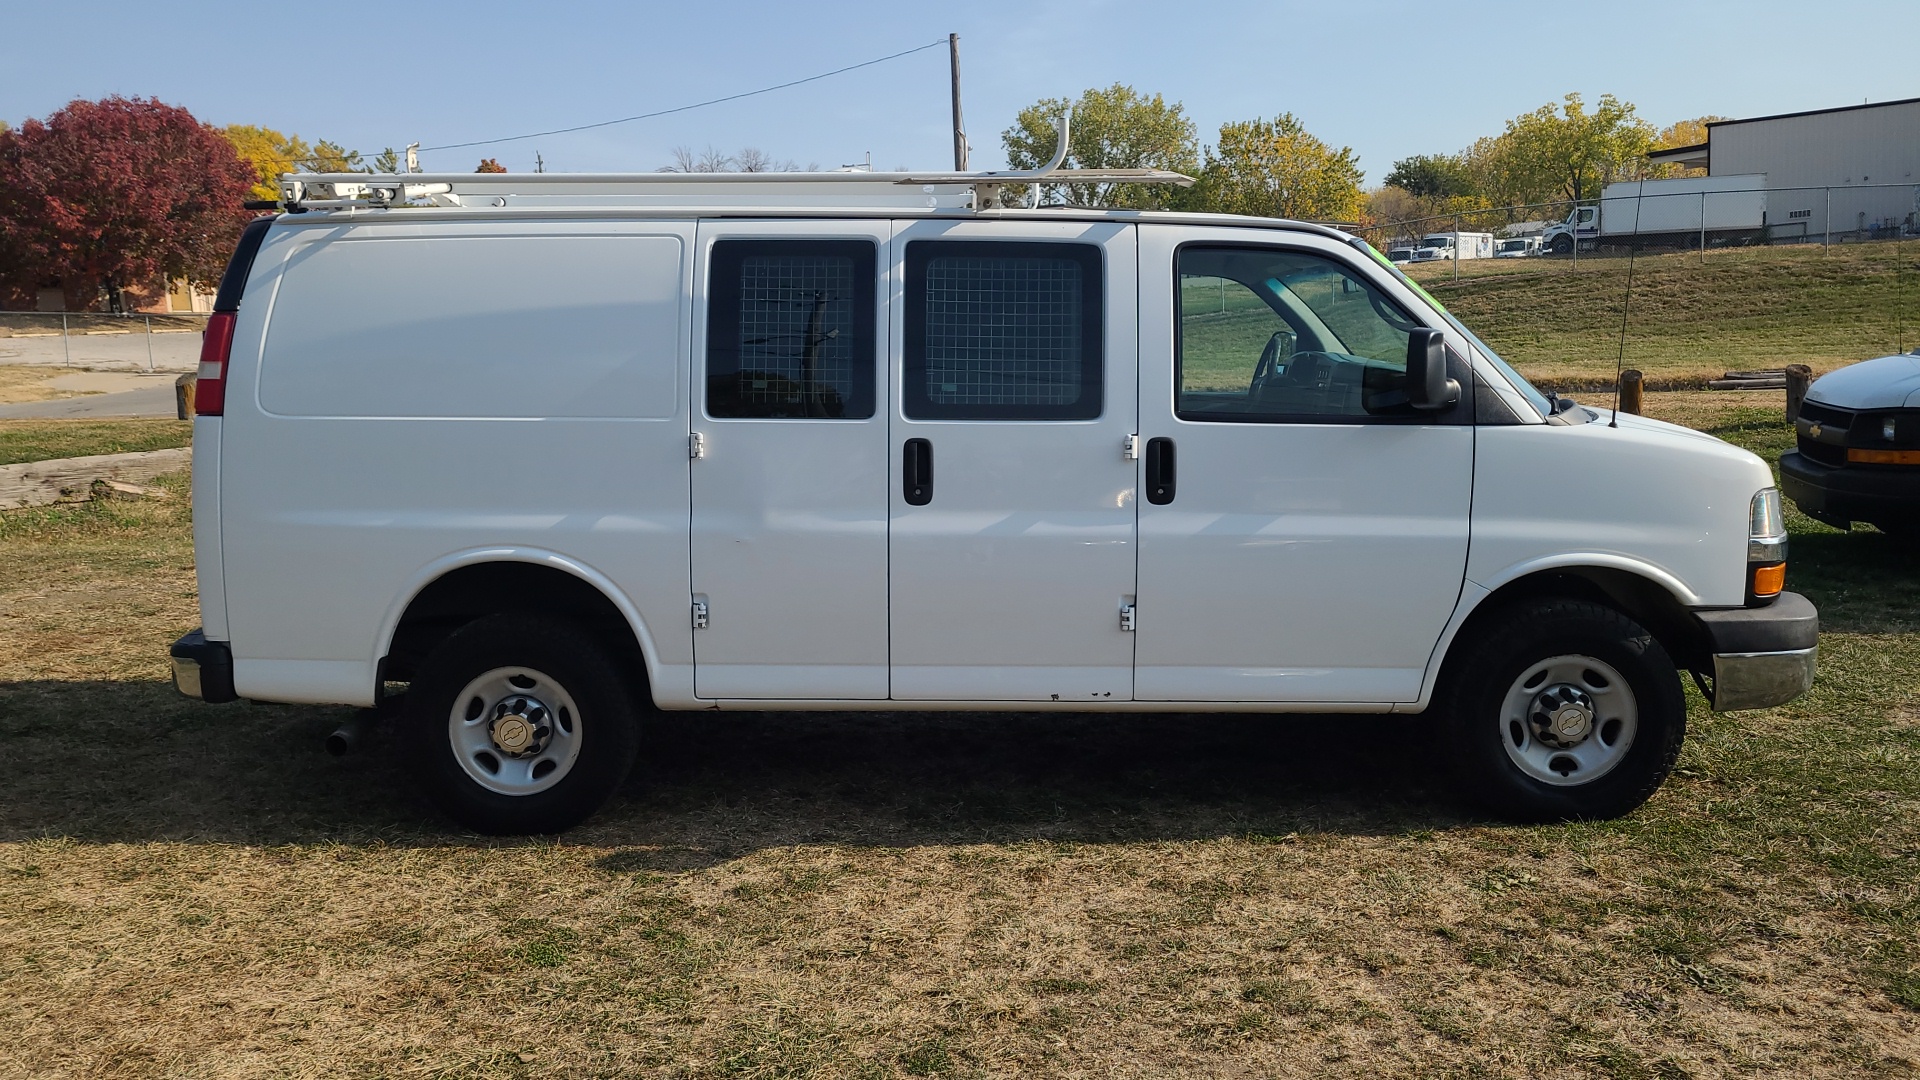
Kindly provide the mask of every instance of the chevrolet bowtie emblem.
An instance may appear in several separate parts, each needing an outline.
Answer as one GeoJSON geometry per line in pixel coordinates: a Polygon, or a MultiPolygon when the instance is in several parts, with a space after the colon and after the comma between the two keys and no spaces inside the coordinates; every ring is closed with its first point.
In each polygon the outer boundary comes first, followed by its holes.
{"type": "Polygon", "coordinates": [[[1815,423],[1809,430],[1809,434],[1811,438],[1818,439],[1822,432],[1822,427],[1819,423],[1815,423]]]}

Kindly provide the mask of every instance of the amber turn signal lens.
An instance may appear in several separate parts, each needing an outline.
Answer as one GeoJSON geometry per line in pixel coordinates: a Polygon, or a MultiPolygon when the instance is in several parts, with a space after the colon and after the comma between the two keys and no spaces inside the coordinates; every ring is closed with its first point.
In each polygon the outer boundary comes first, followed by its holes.
{"type": "Polygon", "coordinates": [[[1756,597],[1773,596],[1783,591],[1786,571],[1786,563],[1774,564],[1752,568],[1752,592],[1756,597]]]}
{"type": "Polygon", "coordinates": [[[1846,456],[1849,462],[1868,464],[1920,465],[1920,450],[1897,450],[1847,449],[1846,456]]]}

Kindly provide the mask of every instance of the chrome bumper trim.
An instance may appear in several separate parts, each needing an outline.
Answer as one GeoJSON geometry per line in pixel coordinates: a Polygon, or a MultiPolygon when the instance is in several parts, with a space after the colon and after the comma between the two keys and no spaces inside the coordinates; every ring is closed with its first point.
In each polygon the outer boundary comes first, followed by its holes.
{"type": "Polygon", "coordinates": [[[175,688],[182,694],[190,698],[203,699],[202,687],[201,667],[197,660],[181,657],[172,657],[172,675],[175,688]]]}
{"type": "Polygon", "coordinates": [[[1768,708],[1793,700],[1811,688],[1815,677],[1817,651],[1816,647],[1800,650],[1748,653],[1720,653],[1714,655],[1713,710],[1723,712],[1768,708]]]}

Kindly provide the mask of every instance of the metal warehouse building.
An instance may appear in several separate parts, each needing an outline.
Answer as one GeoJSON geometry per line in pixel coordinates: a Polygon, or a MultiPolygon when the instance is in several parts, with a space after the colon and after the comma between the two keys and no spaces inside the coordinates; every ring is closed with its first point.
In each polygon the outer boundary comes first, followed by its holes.
{"type": "Polygon", "coordinates": [[[1710,123],[1707,143],[1655,152],[1652,161],[1706,168],[1711,176],[1765,174],[1767,178],[1767,221],[1772,238],[1872,235],[1920,227],[1920,98],[1710,123]]]}

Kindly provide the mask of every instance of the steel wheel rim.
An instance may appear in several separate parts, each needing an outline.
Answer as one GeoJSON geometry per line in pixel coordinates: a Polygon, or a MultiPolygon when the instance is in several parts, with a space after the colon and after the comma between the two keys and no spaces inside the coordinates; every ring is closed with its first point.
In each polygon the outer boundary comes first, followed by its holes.
{"type": "Polygon", "coordinates": [[[1563,655],[1541,660],[1524,669],[1508,688],[1497,721],[1499,738],[1510,760],[1529,778],[1554,787],[1574,787],[1594,782],[1614,770],[1630,751],[1638,726],[1637,700],[1627,679],[1613,666],[1591,656],[1563,655]]]}
{"type": "Polygon", "coordinates": [[[577,760],[581,741],[580,710],[562,684],[537,669],[517,666],[492,669],[470,681],[454,700],[447,720],[452,753],[466,775],[486,790],[509,796],[533,795],[553,788],[569,773],[577,760]]]}

